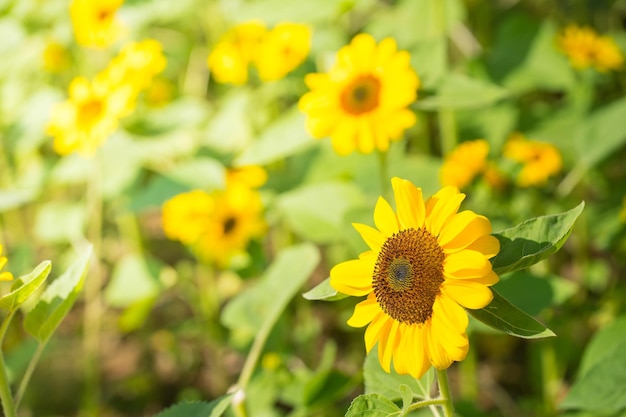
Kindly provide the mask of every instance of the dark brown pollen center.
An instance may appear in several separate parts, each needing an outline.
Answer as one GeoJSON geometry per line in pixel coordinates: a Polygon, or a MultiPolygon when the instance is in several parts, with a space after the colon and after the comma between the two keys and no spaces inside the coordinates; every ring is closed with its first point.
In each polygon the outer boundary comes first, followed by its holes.
{"type": "Polygon", "coordinates": [[[343,109],[350,114],[357,115],[371,111],[377,108],[379,104],[380,89],[381,85],[379,79],[371,75],[363,75],[357,78],[344,89],[340,98],[343,109]]]}
{"type": "Polygon", "coordinates": [[[445,256],[435,237],[423,228],[403,230],[393,235],[384,242],[374,268],[373,285],[375,296],[383,311],[397,321],[409,324],[425,323],[432,315],[432,309],[436,297],[440,292],[440,286],[443,282],[443,264],[445,256]]]}
{"type": "Polygon", "coordinates": [[[236,223],[237,223],[236,219],[232,217],[229,217],[224,221],[223,226],[223,233],[226,235],[230,233],[236,227],[236,223]]]}

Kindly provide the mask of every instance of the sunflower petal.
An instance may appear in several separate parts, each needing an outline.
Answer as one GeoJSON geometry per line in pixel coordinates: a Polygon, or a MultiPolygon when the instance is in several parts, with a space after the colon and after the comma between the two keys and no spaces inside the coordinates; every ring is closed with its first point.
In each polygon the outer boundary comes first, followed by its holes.
{"type": "Polygon", "coordinates": [[[390,319],[385,313],[381,311],[378,315],[375,316],[369,325],[366,329],[364,336],[365,343],[366,347],[366,352],[369,353],[379,340],[380,336],[381,330],[384,326],[390,319]]]}
{"type": "Polygon", "coordinates": [[[492,269],[491,263],[487,260],[483,254],[479,252],[468,250],[464,250],[446,256],[444,263],[444,275],[448,278],[454,279],[479,278],[488,274],[492,269]]]}
{"type": "Polygon", "coordinates": [[[433,196],[429,200],[426,204],[426,219],[425,221],[428,231],[435,236],[439,235],[443,226],[444,226],[450,217],[458,211],[461,203],[465,199],[465,194],[459,192],[458,188],[450,186],[443,188],[433,196]]]}
{"type": "Polygon", "coordinates": [[[330,283],[333,288],[342,293],[355,296],[360,296],[368,294],[372,291],[372,277],[374,265],[369,261],[361,259],[343,262],[333,267],[330,272],[330,283]]]}
{"type": "Polygon", "coordinates": [[[499,241],[495,236],[491,235],[482,236],[466,247],[466,249],[471,250],[477,251],[481,253],[488,259],[490,259],[497,255],[500,249],[500,245],[499,241]]]}
{"type": "MultiPolygon", "coordinates": [[[[393,357],[393,353],[397,350],[398,343],[400,342],[399,322],[395,320],[391,320],[391,325],[384,348],[381,364],[386,371],[386,372],[390,372],[391,361],[393,357]]],[[[379,357],[380,359],[380,352],[379,357]]],[[[380,344],[379,347],[380,350],[380,344]]]]}
{"type": "Polygon", "coordinates": [[[446,253],[462,250],[479,238],[491,234],[491,225],[489,221],[486,217],[478,215],[471,211],[467,210],[450,217],[449,221],[444,225],[439,236],[438,241],[446,253]]]}
{"type": "Polygon", "coordinates": [[[398,374],[408,374],[408,357],[409,351],[405,347],[407,342],[408,330],[410,326],[404,323],[400,323],[398,330],[398,340],[396,348],[393,354],[393,367],[398,374]]]}
{"type": "Polygon", "coordinates": [[[407,342],[405,347],[407,358],[408,371],[413,377],[417,379],[421,378],[431,365],[428,357],[426,345],[424,337],[424,326],[418,325],[413,325],[408,327],[406,336],[407,342]]]}
{"type": "Polygon", "coordinates": [[[389,237],[398,232],[399,231],[397,217],[393,210],[389,204],[383,197],[379,197],[375,208],[374,215],[374,219],[376,227],[380,230],[385,237],[389,237]]]}
{"type": "Polygon", "coordinates": [[[374,294],[370,293],[367,299],[357,304],[353,314],[347,322],[348,325],[352,327],[363,327],[370,323],[379,312],[381,312],[381,308],[377,302],[374,294]]]}
{"type": "Polygon", "coordinates": [[[434,366],[438,369],[446,369],[451,365],[452,361],[448,356],[445,350],[441,346],[439,342],[440,339],[446,336],[439,329],[433,328],[432,323],[427,323],[424,330],[425,334],[426,345],[430,362],[434,366]]]}
{"type": "Polygon", "coordinates": [[[474,309],[480,309],[488,305],[493,298],[493,294],[487,286],[471,282],[467,282],[463,280],[448,280],[442,284],[441,289],[444,295],[448,296],[465,308],[474,309]]]}
{"type": "Polygon", "coordinates": [[[417,229],[423,227],[424,223],[425,211],[424,203],[421,189],[416,187],[409,181],[395,177],[391,179],[394,192],[396,207],[399,221],[401,229],[406,229],[410,228],[417,229]]]}
{"type": "Polygon", "coordinates": [[[353,227],[357,230],[365,242],[372,250],[372,251],[379,252],[386,239],[379,230],[367,225],[358,223],[352,223],[353,227]]]}
{"type": "Polygon", "coordinates": [[[394,340],[390,340],[391,330],[393,326],[397,321],[391,319],[386,321],[380,331],[378,342],[378,357],[381,367],[388,373],[390,373],[390,356],[388,360],[386,358],[386,352],[395,341],[395,332],[393,336],[394,340]]]}

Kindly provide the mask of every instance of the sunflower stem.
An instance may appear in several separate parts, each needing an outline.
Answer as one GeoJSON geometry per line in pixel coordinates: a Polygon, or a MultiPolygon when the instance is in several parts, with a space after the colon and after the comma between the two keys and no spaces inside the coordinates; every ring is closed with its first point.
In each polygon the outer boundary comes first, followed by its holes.
{"type": "Polygon", "coordinates": [[[452,401],[447,373],[445,369],[441,370],[437,369],[437,376],[440,394],[440,398],[442,401],[442,406],[444,413],[444,417],[454,417],[454,410],[452,401]]]}
{"type": "Polygon", "coordinates": [[[2,407],[5,417],[16,417],[16,407],[12,397],[7,370],[2,349],[4,337],[15,312],[16,311],[10,311],[2,323],[0,330],[0,398],[2,403],[2,407]]]}

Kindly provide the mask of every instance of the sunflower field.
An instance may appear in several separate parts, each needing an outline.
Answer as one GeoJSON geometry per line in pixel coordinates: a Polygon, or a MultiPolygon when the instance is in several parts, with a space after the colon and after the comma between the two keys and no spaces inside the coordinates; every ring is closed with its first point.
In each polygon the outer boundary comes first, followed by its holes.
{"type": "Polygon", "coordinates": [[[499,417],[626,417],[626,1],[620,0],[176,0],[0,0],[0,400],[3,417],[499,417]]]}

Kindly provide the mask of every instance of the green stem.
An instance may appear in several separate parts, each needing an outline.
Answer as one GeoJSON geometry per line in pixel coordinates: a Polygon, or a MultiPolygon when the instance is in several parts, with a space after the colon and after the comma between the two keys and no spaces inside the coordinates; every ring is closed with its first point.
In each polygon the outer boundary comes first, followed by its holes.
{"type": "Polygon", "coordinates": [[[31,377],[38,362],[47,344],[48,340],[46,340],[38,344],[37,349],[34,354],[30,361],[27,369],[20,383],[17,393],[15,397],[15,407],[17,410],[22,399],[31,377]]]}
{"type": "Polygon", "coordinates": [[[6,365],[4,359],[2,348],[4,337],[15,312],[16,311],[10,311],[4,320],[0,329],[0,397],[4,414],[4,417],[16,417],[16,406],[13,400],[9,383],[6,365]]]}
{"type": "Polygon", "coordinates": [[[440,405],[444,406],[445,400],[441,398],[436,398],[438,399],[430,399],[417,402],[413,403],[409,406],[407,411],[413,411],[422,408],[434,405],[440,405]]]}
{"type": "MultiPolygon", "coordinates": [[[[458,364],[459,368],[460,380],[459,386],[460,390],[460,397],[465,400],[471,403],[476,403],[478,395],[478,388],[476,375],[477,371],[477,364],[476,349],[470,349],[465,359],[458,364]]],[[[470,346],[472,346],[472,335],[469,335],[470,341],[470,346]]]]}
{"type": "Polygon", "coordinates": [[[438,112],[437,117],[441,143],[441,151],[442,155],[446,155],[456,147],[457,139],[456,120],[454,110],[447,108],[441,108],[438,112]]]}
{"type": "Polygon", "coordinates": [[[441,400],[443,400],[442,406],[444,413],[444,417],[454,417],[454,411],[449,385],[447,373],[446,369],[442,370],[437,369],[437,376],[441,400]]]}

